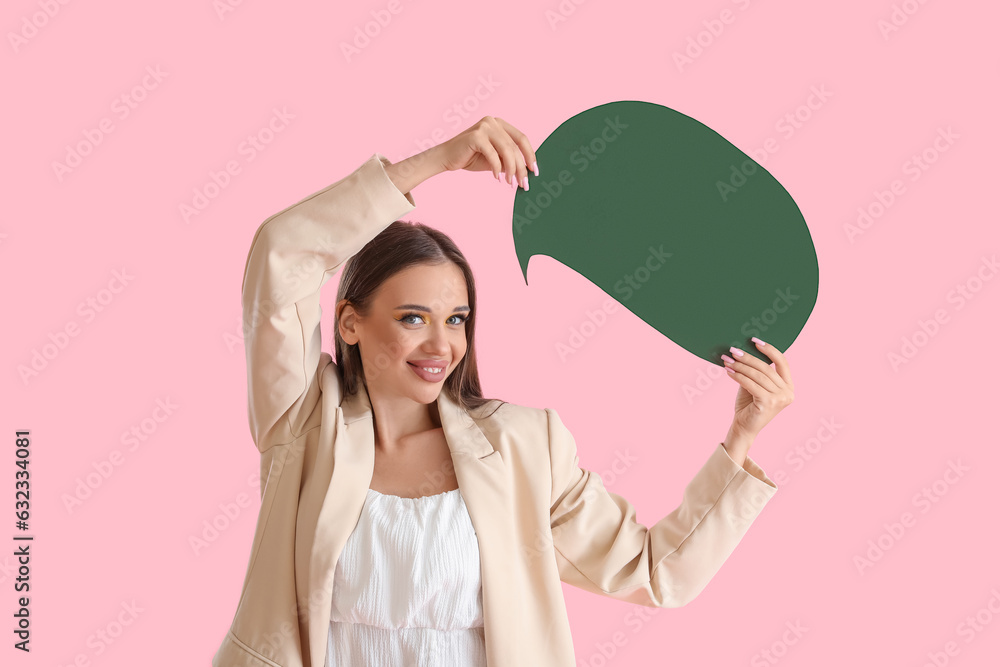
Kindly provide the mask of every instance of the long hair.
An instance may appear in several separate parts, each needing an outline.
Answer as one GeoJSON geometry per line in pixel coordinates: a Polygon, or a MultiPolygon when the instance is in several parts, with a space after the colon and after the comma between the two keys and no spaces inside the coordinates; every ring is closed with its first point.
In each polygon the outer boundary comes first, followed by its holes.
{"type": "MultiPolygon", "coordinates": [[[[449,236],[422,223],[397,220],[393,222],[345,262],[338,289],[337,304],[346,299],[362,317],[368,313],[374,295],[384,282],[398,272],[414,265],[428,264],[433,265],[452,262],[461,269],[466,282],[470,311],[465,323],[467,350],[463,358],[444,382],[442,390],[467,411],[481,407],[491,401],[499,401],[497,409],[506,401],[482,397],[475,347],[475,328],[477,311],[475,280],[467,260],[449,236]]],[[[358,345],[348,345],[340,335],[339,325],[342,308],[336,310],[334,329],[335,358],[345,396],[356,394],[362,382],[367,390],[367,383],[358,345]]]]}

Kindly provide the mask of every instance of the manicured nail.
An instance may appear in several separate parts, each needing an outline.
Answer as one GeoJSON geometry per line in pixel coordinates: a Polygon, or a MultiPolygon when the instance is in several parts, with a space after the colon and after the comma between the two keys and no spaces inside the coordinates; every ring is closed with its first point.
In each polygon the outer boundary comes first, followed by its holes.
{"type": "Polygon", "coordinates": [[[745,353],[741,350],[732,346],[729,348],[735,357],[742,357],[745,353]]]}
{"type": "Polygon", "coordinates": [[[537,165],[537,161],[536,161],[532,163],[532,168],[536,176],[540,175],[539,174],[538,166],[537,165]]]}
{"type": "Polygon", "coordinates": [[[767,344],[766,343],[758,338],[752,336],[751,340],[758,344],[759,346],[763,346],[767,344]]]}
{"type": "Polygon", "coordinates": [[[522,181],[522,186],[525,190],[526,192],[529,188],[527,175],[526,177],[525,175],[522,181]]]}
{"type": "Polygon", "coordinates": [[[730,357],[724,354],[720,356],[723,359],[727,362],[730,363],[735,363],[735,360],[730,357]]]}

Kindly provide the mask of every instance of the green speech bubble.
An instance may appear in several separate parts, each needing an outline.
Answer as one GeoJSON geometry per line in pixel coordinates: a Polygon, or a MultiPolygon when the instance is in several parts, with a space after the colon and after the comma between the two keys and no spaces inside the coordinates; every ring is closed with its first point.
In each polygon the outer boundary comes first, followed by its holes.
{"type": "Polygon", "coordinates": [[[544,254],[577,271],[638,317],[688,351],[716,365],[732,345],[771,363],[748,339],[754,335],[784,351],[794,341],[815,305],[818,288],[818,262],[811,236],[797,204],[777,180],[759,164],[709,127],[673,109],[642,101],[616,101],[585,110],[562,123],[536,150],[540,173],[537,177],[529,170],[529,191],[518,189],[514,202],[513,225],[515,248],[526,283],[529,257],[544,254]]]}

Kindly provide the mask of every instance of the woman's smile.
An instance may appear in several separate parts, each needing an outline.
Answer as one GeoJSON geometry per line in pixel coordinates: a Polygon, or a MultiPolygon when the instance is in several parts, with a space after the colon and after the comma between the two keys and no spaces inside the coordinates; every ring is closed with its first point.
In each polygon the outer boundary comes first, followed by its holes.
{"type": "Polygon", "coordinates": [[[429,382],[440,382],[445,378],[448,365],[445,361],[425,360],[409,361],[407,363],[417,376],[429,382]]]}

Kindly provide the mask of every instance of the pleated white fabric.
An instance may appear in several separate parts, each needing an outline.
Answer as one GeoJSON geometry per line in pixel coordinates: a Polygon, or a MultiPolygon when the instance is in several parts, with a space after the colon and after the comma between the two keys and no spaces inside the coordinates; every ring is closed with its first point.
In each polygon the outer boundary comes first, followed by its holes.
{"type": "Polygon", "coordinates": [[[345,544],[336,567],[326,667],[485,667],[486,663],[480,556],[476,534],[459,489],[417,498],[388,495],[369,489],[359,521],[345,544]]]}

